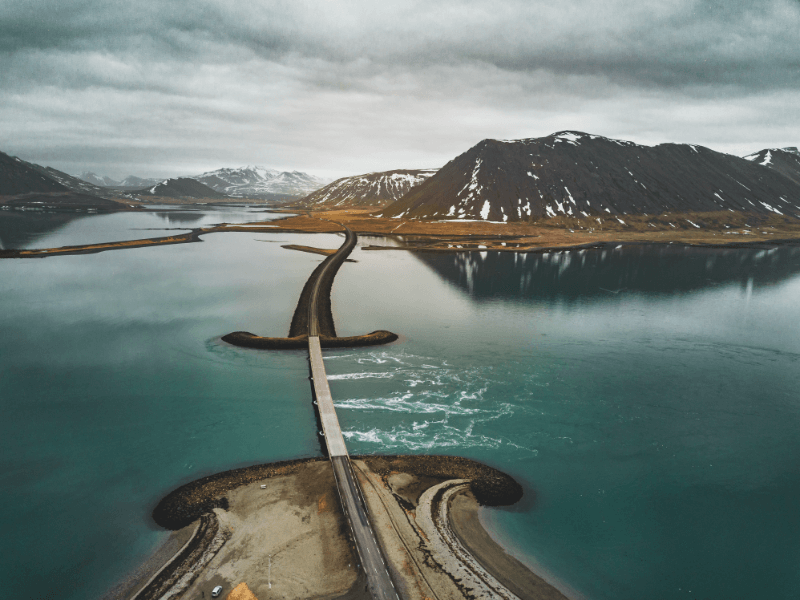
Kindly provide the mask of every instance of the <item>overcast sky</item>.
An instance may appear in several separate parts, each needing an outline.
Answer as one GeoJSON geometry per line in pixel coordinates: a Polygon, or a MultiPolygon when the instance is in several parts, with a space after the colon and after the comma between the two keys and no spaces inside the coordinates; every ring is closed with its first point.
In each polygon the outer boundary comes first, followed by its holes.
{"type": "Polygon", "coordinates": [[[800,145],[800,0],[646,0],[394,1],[341,1],[107,0],[0,0],[0,150],[73,173],[89,170],[115,177],[188,175],[225,166],[257,165],[306,171],[329,177],[396,168],[439,167],[484,138],[512,139],[542,136],[568,128],[644,143],[689,142],[740,155],[766,147],[800,145]]]}

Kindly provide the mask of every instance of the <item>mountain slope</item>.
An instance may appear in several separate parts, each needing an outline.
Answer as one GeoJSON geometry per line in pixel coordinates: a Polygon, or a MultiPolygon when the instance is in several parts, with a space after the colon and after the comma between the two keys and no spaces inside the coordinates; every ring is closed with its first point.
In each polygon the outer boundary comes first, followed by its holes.
{"type": "Polygon", "coordinates": [[[128,206],[109,199],[112,194],[95,195],[95,187],[54,169],[27,162],[0,152],[0,203],[6,207],[44,209],[99,210],[105,211],[128,210],[128,206]]]}
{"type": "Polygon", "coordinates": [[[225,198],[226,196],[195,180],[190,178],[176,178],[164,180],[149,188],[130,192],[132,195],[141,196],[178,198],[199,199],[208,199],[225,198]]]}
{"type": "Polygon", "coordinates": [[[45,174],[34,168],[28,163],[18,158],[0,152],[0,195],[15,195],[33,193],[69,192],[68,188],[45,174]]]}
{"type": "Polygon", "coordinates": [[[30,167],[44,175],[54,180],[69,189],[80,194],[84,194],[91,195],[103,198],[109,198],[118,197],[118,193],[108,188],[98,186],[50,167],[46,167],[33,163],[25,163],[30,167]]]}
{"type": "Polygon", "coordinates": [[[753,154],[744,157],[745,159],[767,167],[780,173],[796,183],[800,184],[800,152],[797,147],[788,147],[780,149],[765,149],[753,154]]]}
{"type": "Polygon", "coordinates": [[[339,179],[299,200],[298,205],[311,208],[352,207],[380,207],[391,203],[402,197],[412,188],[422,183],[436,173],[435,169],[429,170],[398,170],[373,173],[339,179]]]}
{"type": "Polygon", "coordinates": [[[323,186],[325,182],[318,178],[305,173],[296,171],[288,172],[281,172],[256,166],[249,166],[238,168],[225,168],[203,173],[192,178],[219,192],[232,197],[275,199],[275,196],[303,196],[323,186]]]}
{"type": "Polygon", "coordinates": [[[484,140],[446,165],[435,175],[381,212],[378,216],[430,219],[461,219],[505,222],[560,215],[585,216],[599,214],[656,214],[670,212],[733,210],[763,213],[800,214],[800,185],[785,176],[751,161],[692,145],[666,144],[651,147],[582,133],[565,131],[541,138],[508,141],[484,140]]]}

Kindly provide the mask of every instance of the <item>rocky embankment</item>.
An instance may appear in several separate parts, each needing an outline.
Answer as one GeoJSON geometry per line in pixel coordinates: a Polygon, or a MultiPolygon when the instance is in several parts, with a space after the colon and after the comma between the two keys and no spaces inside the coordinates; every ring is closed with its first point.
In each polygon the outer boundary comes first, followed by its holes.
{"type": "MultiPolygon", "coordinates": [[[[296,473],[308,463],[328,460],[320,457],[269,463],[236,469],[207,476],[180,486],[168,494],[157,504],[152,514],[154,521],[163,528],[173,530],[181,529],[216,508],[228,509],[228,501],[225,495],[236,488],[263,480],[296,473]]],[[[522,499],[523,488],[510,476],[490,466],[465,458],[453,456],[375,456],[353,457],[354,460],[362,460],[377,474],[387,477],[394,472],[404,472],[439,482],[451,479],[470,479],[470,490],[482,506],[508,506],[522,499]]]]}

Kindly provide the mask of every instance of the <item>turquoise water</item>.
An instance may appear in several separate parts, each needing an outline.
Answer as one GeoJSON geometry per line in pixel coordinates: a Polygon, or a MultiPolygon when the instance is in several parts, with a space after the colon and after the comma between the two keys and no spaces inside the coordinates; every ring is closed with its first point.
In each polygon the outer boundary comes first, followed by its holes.
{"type": "Polygon", "coordinates": [[[0,580],[8,597],[77,599],[99,597],[165,538],[149,519],[150,510],[165,492],[198,476],[243,465],[317,454],[316,429],[309,397],[307,364],[303,352],[280,353],[267,357],[221,345],[218,336],[240,329],[285,336],[300,289],[321,257],[280,249],[280,242],[340,244],[335,236],[221,234],[208,236],[203,243],[160,248],[147,248],[41,260],[0,261],[0,409],[0,479],[3,498],[0,580]]]}
{"type": "MultiPolygon", "coordinates": [[[[450,453],[482,460],[514,475],[526,489],[525,499],[512,509],[492,510],[488,521],[519,555],[590,599],[797,597],[800,592],[800,522],[794,505],[800,486],[797,436],[800,380],[800,253],[798,249],[719,251],[624,247],[614,250],[535,255],[487,253],[435,254],[356,250],[334,284],[333,309],[340,336],[387,328],[404,336],[399,343],[376,349],[325,351],[332,390],[351,453],[450,453]]],[[[334,235],[214,234],[197,244],[25,261],[0,261],[0,381],[3,511],[3,582],[10,596],[77,598],[98,597],[165,537],[147,521],[150,509],[167,490],[201,475],[246,464],[317,454],[304,352],[260,353],[220,345],[218,336],[240,328],[265,335],[285,335],[301,286],[321,257],[280,249],[280,242],[336,247],[342,239],[334,235]]]]}

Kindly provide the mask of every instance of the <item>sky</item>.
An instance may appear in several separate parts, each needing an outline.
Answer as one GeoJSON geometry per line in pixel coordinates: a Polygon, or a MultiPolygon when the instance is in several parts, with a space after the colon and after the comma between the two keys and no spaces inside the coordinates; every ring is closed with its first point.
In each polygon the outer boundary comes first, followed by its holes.
{"type": "Polygon", "coordinates": [[[740,156],[766,147],[800,146],[800,0],[546,0],[341,1],[105,0],[0,0],[0,151],[75,174],[88,170],[115,178],[185,176],[219,168],[251,164],[307,172],[328,178],[390,169],[439,167],[485,138],[512,139],[538,137],[562,130],[577,130],[650,145],[665,142],[694,143],[740,156]]]}

